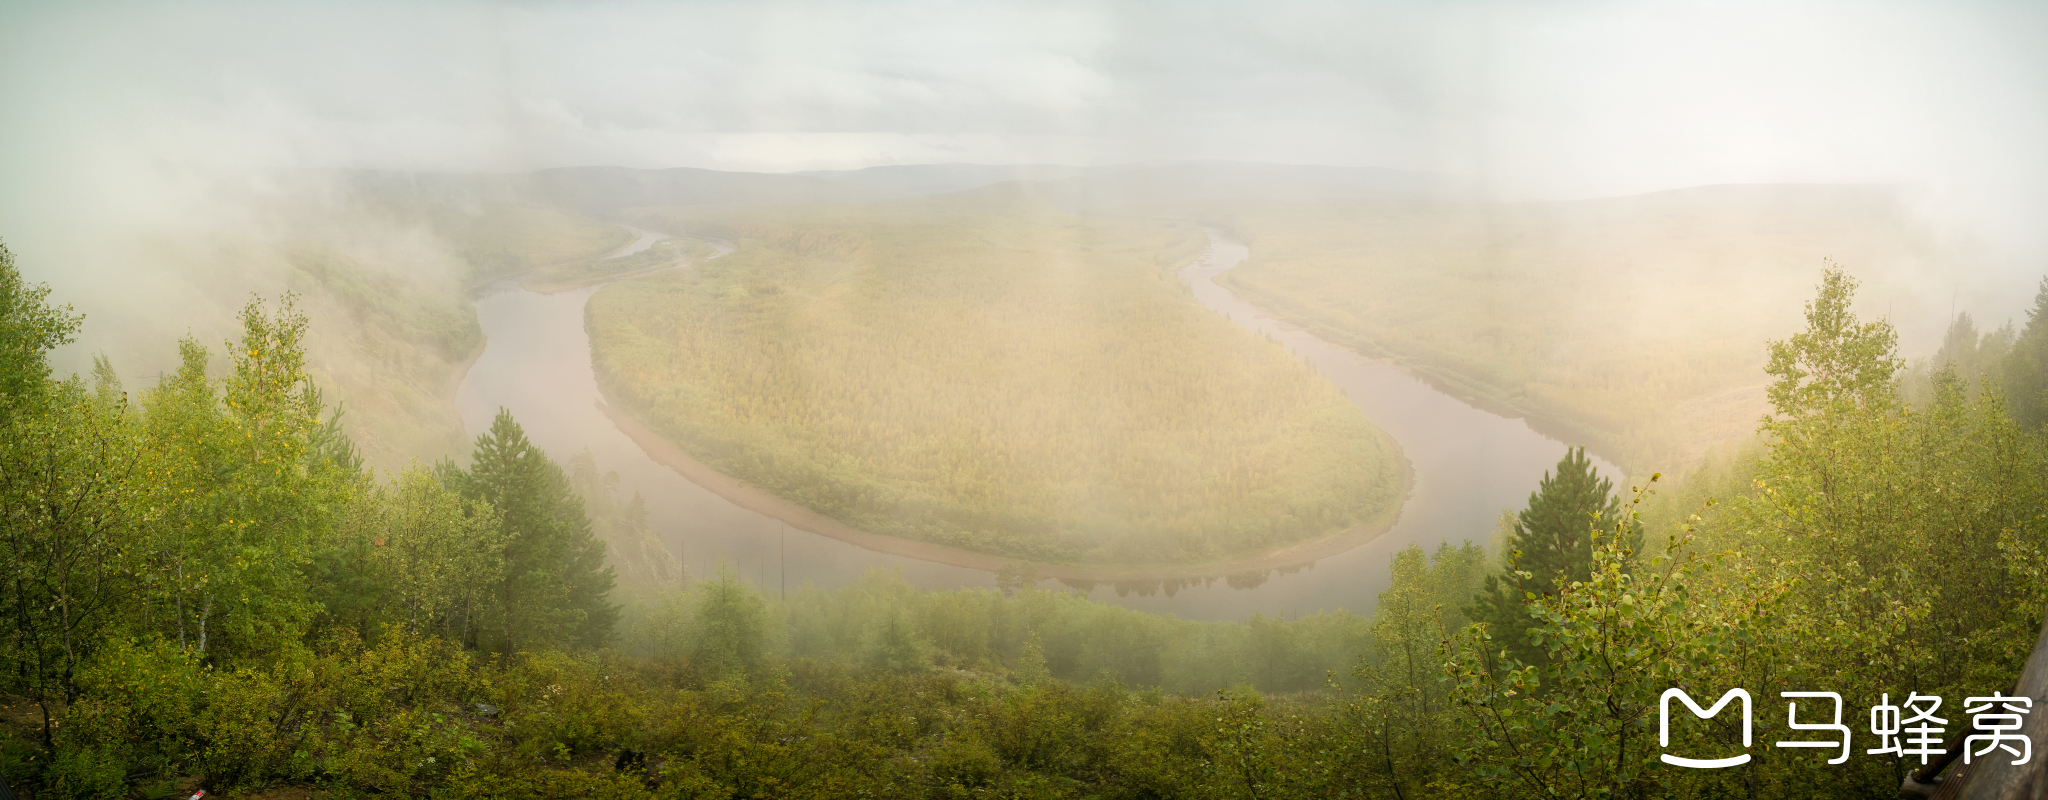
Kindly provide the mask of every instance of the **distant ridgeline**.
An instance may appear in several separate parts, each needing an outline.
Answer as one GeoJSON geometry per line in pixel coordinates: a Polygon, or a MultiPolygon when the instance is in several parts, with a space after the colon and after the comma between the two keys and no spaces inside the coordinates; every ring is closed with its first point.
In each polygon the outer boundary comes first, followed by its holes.
{"type": "MultiPolygon", "coordinates": [[[[634,237],[616,224],[630,207],[759,206],[890,201],[1024,181],[1069,209],[1182,204],[1194,198],[1354,196],[1365,187],[1413,185],[1418,177],[1388,171],[1222,164],[1089,167],[939,164],[786,174],[744,173],[696,169],[563,168],[511,174],[426,173],[353,170],[295,172],[260,194],[218,201],[224,223],[170,231],[107,231],[124,242],[123,263],[158,282],[147,289],[132,287],[130,308],[106,307],[86,333],[80,353],[106,352],[121,368],[145,375],[176,369],[156,344],[188,331],[208,341],[234,333],[220,324],[254,292],[268,296],[293,290],[318,324],[307,341],[310,372],[347,411],[343,421],[370,464],[397,470],[415,456],[431,458],[460,452],[465,438],[454,410],[455,382],[484,345],[469,292],[515,275],[540,292],[568,288],[708,256],[705,244],[685,240],[659,245],[630,259],[605,259],[634,237]],[[158,312],[168,308],[213,308],[221,313],[171,321],[158,312]]],[[[81,359],[59,367],[82,371],[90,365],[81,359]]]]}
{"type": "Polygon", "coordinates": [[[1396,447],[1324,380],[1277,345],[1247,334],[1193,302],[1172,271],[1205,249],[1207,238],[1195,225],[1079,217],[1005,187],[940,199],[814,207],[641,209],[628,220],[649,229],[731,240],[739,251],[693,268],[610,285],[592,299],[588,316],[597,373],[609,394],[661,435],[720,470],[864,530],[987,552],[1061,561],[1184,563],[1268,550],[1387,518],[1406,494],[1404,462],[1396,447]]]}
{"type": "MultiPolygon", "coordinates": [[[[309,370],[348,411],[343,421],[371,464],[390,468],[459,451],[464,438],[453,405],[457,378],[483,345],[469,292],[513,276],[544,292],[705,258],[708,239],[730,240],[743,250],[688,273],[639,280],[599,295],[592,324],[607,390],[670,440],[729,473],[867,530],[1023,557],[1175,562],[1215,558],[1301,540],[1393,509],[1393,446],[1343,405],[1289,358],[1199,310],[1168,272],[1201,246],[1193,227],[1111,220],[1104,214],[1219,224],[1251,242],[1251,259],[1218,279],[1242,297],[1331,341],[1387,358],[1476,404],[1519,415],[1637,471],[1695,462],[1711,444],[1747,434],[1762,411],[1761,342],[1797,329],[1796,305],[1826,255],[1867,278],[1873,313],[1927,300],[1906,289],[1935,259],[1895,195],[1880,187],[1728,186],[1574,202],[1489,204],[1434,176],[1386,170],[1216,163],[1101,167],[922,165],[790,174],[586,167],[501,175],[350,171],[322,175],[324,188],[263,205],[266,233],[156,241],[144,255],[188,278],[190,298],[232,309],[250,292],[298,291],[318,325],[308,338],[309,370]],[[634,238],[617,220],[681,236],[629,258],[604,258],[634,238]]],[[[130,320],[120,339],[154,342],[166,334],[130,320]]],[[[121,344],[86,343],[126,364],[121,344]]]]}

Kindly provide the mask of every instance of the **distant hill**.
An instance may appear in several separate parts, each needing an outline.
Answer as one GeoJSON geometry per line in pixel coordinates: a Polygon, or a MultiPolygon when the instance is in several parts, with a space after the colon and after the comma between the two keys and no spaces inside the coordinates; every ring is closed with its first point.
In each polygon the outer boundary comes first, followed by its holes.
{"type": "Polygon", "coordinates": [[[1098,166],[941,164],[880,166],[867,169],[786,173],[729,172],[690,168],[648,170],[619,167],[574,167],[505,174],[357,171],[339,173],[350,190],[385,202],[465,205],[519,204],[552,207],[596,217],[614,216],[626,208],[719,205],[796,205],[856,203],[982,190],[1009,192],[1021,188],[1073,211],[1117,211],[1218,200],[1325,199],[1452,193],[1459,188],[1451,179],[1426,173],[1386,169],[1209,161],[1098,166]]]}
{"type": "Polygon", "coordinates": [[[1262,164],[1214,161],[1129,166],[1083,176],[1029,182],[1029,190],[1075,213],[1150,211],[1176,213],[1227,201],[1374,199],[1457,195],[1465,191],[1462,183],[1450,177],[1421,172],[1376,168],[1262,164]]]}
{"type": "Polygon", "coordinates": [[[688,168],[650,170],[619,167],[571,167],[510,174],[486,174],[353,171],[343,174],[350,188],[369,197],[396,202],[469,205],[522,204],[555,207],[597,217],[612,216],[622,208],[652,206],[733,205],[768,205],[860,202],[909,196],[916,193],[898,188],[792,174],[733,172],[688,168]]]}
{"type": "Polygon", "coordinates": [[[841,183],[854,184],[901,192],[907,195],[952,193],[1010,181],[1045,181],[1106,175],[1145,165],[1125,165],[1094,167],[1040,164],[1030,165],[993,165],[948,163],[942,164],[880,166],[854,170],[808,171],[791,174],[841,183]]]}

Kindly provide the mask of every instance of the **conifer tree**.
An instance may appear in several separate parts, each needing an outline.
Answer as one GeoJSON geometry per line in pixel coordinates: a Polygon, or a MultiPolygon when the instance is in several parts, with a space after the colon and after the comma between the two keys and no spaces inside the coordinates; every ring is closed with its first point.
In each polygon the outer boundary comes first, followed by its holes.
{"type": "Polygon", "coordinates": [[[2048,278],[2044,278],[2036,299],[2036,305],[2028,311],[2029,320],[2013,344],[2004,364],[2004,386],[2014,421],[2024,429],[2037,430],[2048,423],[2048,278]]]}
{"type": "Polygon", "coordinates": [[[1014,677],[1019,685],[1029,687],[1050,679],[1050,672],[1037,631],[1033,631],[1029,634],[1014,670],[1014,677]]]}
{"type": "Polygon", "coordinates": [[[768,652],[767,633],[768,615],[763,600],[741,581],[728,565],[720,564],[716,580],[700,582],[694,591],[702,592],[696,616],[696,629],[689,648],[690,661],[708,674],[720,677],[757,670],[766,663],[768,652]]]}
{"type": "Polygon", "coordinates": [[[1476,621],[1488,623],[1494,639],[1525,665],[1545,662],[1543,651],[1528,635],[1533,623],[1525,608],[1530,597],[1557,596],[1559,587],[1589,577],[1595,526],[1605,527],[1620,514],[1620,499],[1613,494],[1611,480],[1600,477],[1582,448],[1571,448],[1552,473],[1547,472],[1524,510],[1516,516],[1507,544],[1504,573],[1490,576],[1467,614],[1476,621]]]}
{"type": "Polygon", "coordinates": [[[467,473],[445,464],[437,471],[469,500],[486,502],[499,513],[505,540],[505,576],[499,586],[501,639],[493,643],[509,651],[558,641],[598,647],[610,639],[619,611],[607,601],[616,578],[605,562],[605,544],[594,536],[581,498],[577,496],[566,473],[528,440],[507,409],[501,409],[489,430],[477,438],[467,473]]]}
{"type": "Polygon", "coordinates": [[[868,665],[878,669],[900,672],[917,672],[928,666],[923,647],[917,638],[912,624],[905,616],[900,607],[893,607],[886,611],[884,621],[873,633],[864,655],[868,665]]]}

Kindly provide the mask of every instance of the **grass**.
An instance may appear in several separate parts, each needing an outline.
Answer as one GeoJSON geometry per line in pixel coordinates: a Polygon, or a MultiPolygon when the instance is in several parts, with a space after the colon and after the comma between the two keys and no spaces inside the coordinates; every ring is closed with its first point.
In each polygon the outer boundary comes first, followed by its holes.
{"type": "Polygon", "coordinates": [[[1266,550],[1326,535],[1391,512],[1406,495],[1405,465],[1396,447],[1330,385],[1275,344],[1249,335],[1199,306],[1171,272],[1206,247],[1206,237],[1191,225],[1075,217],[1027,200],[986,196],[977,201],[921,201],[852,207],[645,210],[634,225],[732,240],[740,250],[697,267],[613,284],[595,294],[588,311],[597,375],[614,399],[668,439],[718,469],[864,530],[980,551],[1055,561],[1122,563],[1190,562],[1266,550]]]}
{"type": "Polygon", "coordinates": [[[1707,187],[1633,197],[1556,203],[1478,204],[1414,200],[1344,201],[1239,206],[1219,220],[1251,241],[1251,258],[1218,280],[1245,299],[1332,341],[1394,361],[1476,405],[1530,416],[1546,431],[1591,447],[1635,472],[1694,464],[1715,444],[1748,433],[1764,412],[1765,342],[1800,330],[1800,307],[1830,255],[1876,285],[1909,296],[1912,276],[1930,264],[1930,248],[1889,193],[1874,188],[1780,187],[1707,187]]]}

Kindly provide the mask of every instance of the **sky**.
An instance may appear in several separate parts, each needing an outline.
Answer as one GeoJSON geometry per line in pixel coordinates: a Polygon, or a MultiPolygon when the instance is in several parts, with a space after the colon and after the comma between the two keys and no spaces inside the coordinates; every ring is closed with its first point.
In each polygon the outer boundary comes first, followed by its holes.
{"type": "MultiPolygon", "coordinates": [[[[582,165],[789,171],[927,163],[1108,165],[1133,162],[1209,160],[1391,168],[1439,173],[1492,197],[1515,200],[1602,197],[1722,183],[1824,182],[1898,184],[1928,231],[1964,256],[1881,299],[1938,297],[1992,327],[2028,309],[2048,262],[2048,3],[2041,0],[1345,0],[690,2],[407,2],[0,0],[0,236],[27,274],[89,317],[80,342],[59,353],[59,371],[81,369],[103,350],[134,380],[173,366],[169,335],[220,341],[233,333],[235,292],[201,291],[244,277],[162,242],[262,230],[265,197],[296,197],[330,168],[508,172],[582,165]]],[[[415,240],[377,228],[352,253],[399,252],[409,257],[359,259],[395,271],[437,262],[411,254],[415,240]]],[[[1945,316],[1918,321],[1917,343],[1937,342],[1945,316]]]]}
{"type": "Polygon", "coordinates": [[[0,236],[31,239],[81,215],[174,219],[229,182],[302,166],[505,171],[592,164],[782,171],[932,162],[1105,164],[1193,158],[1442,171],[1506,198],[1585,197],[1728,182],[1875,182],[1907,184],[1952,235],[1985,241],[2000,269],[2039,272],[2048,265],[2048,240],[2039,229],[2048,194],[2048,3],[1761,1],[1635,2],[665,3],[0,3],[0,236]]]}

